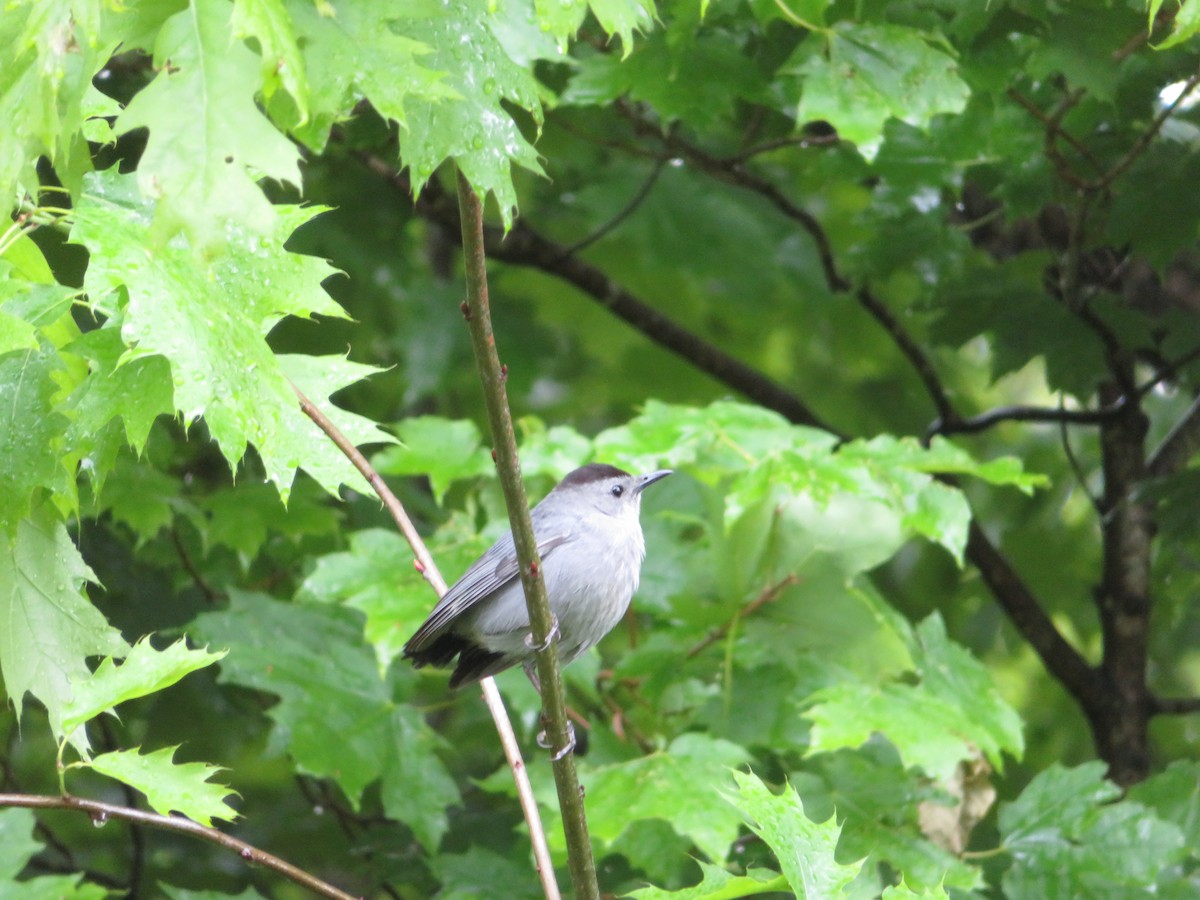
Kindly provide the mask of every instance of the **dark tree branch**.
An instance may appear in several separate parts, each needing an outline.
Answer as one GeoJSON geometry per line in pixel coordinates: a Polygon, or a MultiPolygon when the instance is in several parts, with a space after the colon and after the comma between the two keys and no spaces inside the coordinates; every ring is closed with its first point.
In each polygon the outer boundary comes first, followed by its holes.
{"type": "MultiPolygon", "coordinates": [[[[562,246],[544,237],[519,220],[506,237],[499,229],[486,228],[484,234],[486,252],[490,258],[538,269],[570,283],[652,340],[760,405],[778,412],[793,422],[831,430],[804,402],[772,380],[689,331],[627,291],[596,267],[576,257],[564,257],[562,246]]],[[[448,228],[458,228],[457,213],[431,181],[417,201],[417,210],[448,228]]],[[[405,187],[404,181],[394,181],[398,187],[405,187]]],[[[400,177],[393,170],[392,179],[400,177]]]]}
{"type": "Polygon", "coordinates": [[[883,302],[864,286],[855,292],[859,302],[878,323],[884,328],[918,375],[934,405],[940,421],[950,428],[962,421],[954,408],[927,353],[909,334],[883,302]]]}
{"type": "Polygon", "coordinates": [[[947,435],[958,433],[975,433],[983,431],[1005,421],[1038,422],[1063,424],[1098,425],[1119,414],[1126,402],[1123,397],[1112,406],[1096,410],[1071,410],[1019,405],[999,407],[976,416],[947,423],[940,419],[931,424],[927,432],[928,437],[936,434],[947,435]]]}
{"type": "Polygon", "coordinates": [[[1200,697],[1165,697],[1151,696],[1150,701],[1150,715],[1183,715],[1200,713],[1200,697]]]}
{"type": "Polygon", "coordinates": [[[1179,108],[1183,102],[1200,84],[1200,73],[1192,75],[1182,86],[1177,96],[1161,110],[1149,127],[1141,134],[1123,158],[1116,163],[1098,180],[1087,185],[1089,190],[1098,191],[1108,188],[1116,179],[1126,172],[1141,155],[1145,153],[1154,137],[1158,135],[1165,123],[1179,108]]]}
{"type": "Polygon", "coordinates": [[[1032,591],[1014,570],[1009,562],[991,542],[977,523],[972,521],[969,528],[967,553],[988,587],[1017,629],[1034,649],[1050,673],[1086,707],[1097,702],[1100,691],[1096,671],[1061,634],[1032,591]]]}
{"type": "Polygon", "coordinates": [[[182,816],[157,814],[136,809],[72,796],[55,796],[20,794],[0,794],[0,807],[71,810],[86,813],[95,822],[102,823],[113,819],[185,834],[210,842],[233,852],[248,864],[258,865],[276,872],[320,896],[344,900],[355,900],[354,896],[281,859],[246,842],[182,816]]]}
{"type": "Polygon", "coordinates": [[[1103,507],[1101,501],[1092,492],[1088,484],[1086,475],[1077,457],[1071,444],[1068,423],[1064,421],[1059,422],[1060,441],[1064,454],[1081,490],[1088,499],[1094,511],[1098,517],[1103,516],[1103,507]]]}

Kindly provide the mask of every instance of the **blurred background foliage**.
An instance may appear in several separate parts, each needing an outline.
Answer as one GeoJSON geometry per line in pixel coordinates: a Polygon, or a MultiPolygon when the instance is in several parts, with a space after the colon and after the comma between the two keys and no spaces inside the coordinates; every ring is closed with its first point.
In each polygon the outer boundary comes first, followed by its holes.
{"type": "MultiPolygon", "coordinates": [[[[598,650],[567,670],[602,888],[678,890],[705,878],[695,897],[797,890],[786,847],[801,846],[825,869],[815,897],[1197,895],[1199,116],[1196,2],[386,3],[15,4],[0,20],[12,35],[71,34],[82,70],[95,63],[86,163],[60,146],[5,144],[22,225],[60,285],[92,292],[77,302],[72,337],[55,343],[79,380],[120,371],[140,277],[113,229],[151,220],[145,246],[189,249],[237,310],[261,303],[270,348],[310,393],[382,426],[400,442],[373,448],[376,463],[453,579],[506,525],[461,304],[454,159],[490,199],[491,304],[531,497],[586,460],[679,471],[648,496],[643,517],[650,549],[634,613],[598,650]],[[214,103],[215,115],[254,123],[250,173],[275,203],[329,208],[287,215],[294,269],[258,269],[228,226],[253,231],[254,183],[207,187],[221,202],[195,205],[184,146],[220,148],[199,111],[149,94],[176,64],[188,73],[175,33],[192,16],[237,51],[241,96],[214,103]],[[1065,685],[967,551],[967,519],[995,546],[1097,682],[1065,685]],[[1147,571],[1144,680],[1105,681],[1117,587],[1147,571]],[[1121,748],[1095,741],[1096,693],[1185,700],[1140,721],[1149,738],[1121,748]],[[810,818],[840,833],[770,832],[792,791],[810,818]],[[30,199],[28,168],[72,197],[62,220],[30,199]],[[1143,510],[1153,523],[1144,546],[1124,552],[1123,510],[1143,510]],[[746,767],[784,794],[761,796],[746,767]],[[109,273],[114,299],[100,300],[98,273],[109,273]],[[1124,786],[1152,776],[1122,799],[1104,764],[1124,786]]],[[[230,391],[185,409],[199,377],[182,366],[185,339],[167,340],[167,290],[146,312],[141,381],[124,387],[93,433],[0,445],[9,473],[1,487],[34,509],[51,499],[98,584],[87,593],[129,640],[152,632],[230,651],[218,665],[95,719],[88,734],[97,749],[181,746],[178,761],[203,760],[228,768],[238,835],[369,897],[536,896],[522,824],[489,720],[473,693],[446,693],[444,675],[411,669],[395,658],[432,603],[410,553],[364,485],[299,474],[284,506],[278,472],[315,471],[310,457],[263,460],[259,436],[301,434],[259,406],[230,414],[252,448],[242,458],[223,415],[230,391]],[[26,477],[27,447],[83,461],[78,514],[49,474],[26,477]],[[121,433],[139,415],[153,424],[141,439],[121,433]]],[[[140,896],[301,895],[212,848],[148,829],[40,813],[36,844],[0,850],[0,873],[14,897],[97,888],[140,896]]],[[[55,793],[55,741],[39,704],[9,704],[1,771],[6,792],[55,793]]],[[[532,748],[539,700],[518,673],[499,679],[529,748],[530,771],[549,811],[549,769],[532,748]]],[[[1,314],[22,319],[19,241],[6,243],[1,314]]],[[[7,318],[0,372],[11,387],[33,370],[7,318]]],[[[74,794],[140,803],[131,787],[81,773],[74,794]]],[[[0,831],[28,840],[29,813],[6,811],[0,831]]],[[[13,90],[3,102],[34,119],[37,98],[13,90]]],[[[197,292],[193,336],[218,300],[197,292]]],[[[79,404],[62,407],[64,419],[87,422],[79,404]]]]}

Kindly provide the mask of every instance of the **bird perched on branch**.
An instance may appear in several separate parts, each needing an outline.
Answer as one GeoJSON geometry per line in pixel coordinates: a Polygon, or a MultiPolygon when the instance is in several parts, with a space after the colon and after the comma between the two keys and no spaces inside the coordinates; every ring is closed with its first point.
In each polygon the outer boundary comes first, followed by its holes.
{"type": "MultiPolygon", "coordinates": [[[[530,512],[551,612],[555,623],[550,636],[557,635],[559,660],[565,666],[602,639],[621,620],[638,585],[645,547],[639,516],[643,490],[671,473],[668,469],[635,476],[610,465],[593,463],[572,471],[530,512]]],[[[402,654],[416,666],[455,667],[449,683],[452,688],[465,686],[521,663],[536,687],[538,681],[533,666],[538,647],[533,642],[512,532],[498,539],[447,592],[405,646],[402,654]]]]}

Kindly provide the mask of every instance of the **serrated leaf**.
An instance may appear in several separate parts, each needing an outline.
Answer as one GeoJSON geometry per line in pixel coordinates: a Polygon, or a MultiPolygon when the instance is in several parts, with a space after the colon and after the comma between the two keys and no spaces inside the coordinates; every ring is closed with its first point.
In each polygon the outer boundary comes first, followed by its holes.
{"type": "Polygon", "coordinates": [[[899,25],[841,22],[827,33],[826,53],[806,60],[795,70],[805,76],[796,114],[800,123],[821,120],[831,123],[842,138],[856,143],[865,157],[872,158],[882,138],[884,123],[892,116],[917,127],[925,127],[936,114],[961,112],[971,91],[959,76],[957,62],[942,49],[930,43],[925,32],[899,25]]]}
{"type": "Polygon", "coordinates": [[[1129,792],[1129,798],[1152,808],[1161,819],[1174,823],[1183,832],[1186,844],[1196,852],[1200,845],[1200,761],[1190,760],[1175,760],[1164,770],[1133,786],[1129,792]]]}
{"type": "Polygon", "coordinates": [[[357,809],[364,788],[378,780],[385,813],[408,824],[422,844],[434,848],[447,828],[445,808],[459,799],[455,784],[433,751],[439,742],[416,709],[393,702],[388,684],[381,678],[375,656],[363,640],[361,620],[355,612],[339,608],[273,601],[265,596],[233,592],[229,610],[199,616],[194,632],[210,643],[229,648],[230,655],[221,664],[221,680],[277,695],[281,700],[267,712],[276,725],[274,744],[290,752],[299,771],[336,780],[357,809]]]}
{"type": "Polygon", "coordinates": [[[664,819],[679,835],[689,838],[713,861],[723,861],[737,832],[739,817],[722,799],[715,786],[726,780],[729,767],[745,764],[748,758],[744,749],[732,743],[700,734],[685,734],[675,739],[666,751],[589,771],[583,779],[588,789],[589,829],[594,838],[607,842],[616,841],[632,822],[639,819],[664,819]]]}
{"type": "Polygon", "coordinates": [[[796,896],[813,900],[841,896],[844,888],[857,877],[862,862],[847,865],[838,864],[834,858],[841,831],[833,815],[821,823],[815,823],[805,815],[803,803],[794,789],[788,784],[780,795],[772,794],[757,776],[734,771],[737,792],[727,792],[728,799],[746,818],[750,828],[762,838],[776,855],[783,872],[796,896]]]}
{"type": "Polygon", "coordinates": [[[73,446],[85,446],[87,436],[97,433],[114,418],[121,418],[126,440],[139,453],[144,447],[154,420],[161,415],[171,415],[175,409],[171,370],[167,359],[161,356],[125,357],[128,350],[122,338],[119,319],[109,319],[103,327],[88,332],[70,345],[69,349],[89,362],[89,373],[69,399],[68,404],[73,413],[68,439],[73,446]]]}
{"type": "Polygon", "coordinates": [[[366,529],[351,534],[349,551],[328,554],[317,559],[314,567],[302,585],[298,598],[308,601],[344,604],[363,613],[366,617],[365,636],[375,648],[381,670],[385,669],[428,613],[434,598],[432,590],[414,572],[411,548],[394,530],[366,529]]]}
{"type": "Polygon", "coordinates": [[[64,714],[76,691],[92,677],[85,660],[92,655],[122,656],[129,647],[88,599],[83,586],[96,577],[82,559],[61,521],[44,505],[10,532],[0,530],[0,623],[0,669],[8,696],[20,717],[26,692],[33,694],[46,708],[54,734],[68,737],[86,751],[86,737],[64,728],[64,714]]]}
{"type": "Polygon", "coordinates": [[[277,96],[269,106],[273,115],[286,121],[296,137],[316,152],[324,149],[332,125],[351,116],[357,103],[365,96],[382,116],[405,126],[412,111],[406,107],[418,98],[433,102],[458,96],[445,82],[445,75],[426,65],[431,48],[396,29],[397,6],[387,0],[335,0],[319,5],[306,0],[287,0],[287,9],[303,53],[307,73],[310,115],[307,123],[301,126],[295,109],[289,106],[281,110],[277,96]]]}
{"type": "Polygon", "coordinates": [[[921,623],[909,643],[918,683],[893,682],[879,685],[846,681],[822,689],[811,697],[815,704],[804,715],[814,723],[808,753],[827,752],[845,747],[859,747],[878,731],[896,747],[907,766],[918,766],[935,779],[949,781],[959,763],[972,758],[978,747],[996,769],[1003,769],[1003,752],[1019,756],[1024,748],[1019,716],[1000,697],[987,670],[972,655],[950,643],[939,615],[934,614],[921,623]]]}
{"type": "Polygon", "coordinates": [[[214,817],[233,822],[239,815],[224,799],[237,793],[228,787],[208,781],[223,768],[205,763],[173,763],[176,746],[142,754],[135,749],[110,752],[93,757],[88,764],[90,768],[130,785],[143,793],[151,807],[164,816],[178,812],[210,828],[214,817]]]}
{"type": "Polygon", "coordinates": [[[436,416],[418,416],[403,420],[394,427],[400,439],[398,446],[384,450],[373,457],[372,463],[382,474],[427,476],[436,499],[441,502],[450,486],[457,480],[474,478],[492,473],[496,470],[488,451],[484,449],[478,428],[469,420],[452,420],[436,416]]]}
{"type": "Polygon", "coordinates": [[[0,356],[0,533],[11,533],[17,522],[27,515],[32,507],[35,491],[42,487],[64,498],[69,507],[76,503],[74,480],[60,462],[63,451],[63,436],[69,424],[55,401],[59,388],[56,379],[65,369],[62,359],[49,343],[43,339],[36,350],[17,350],[0,356]]]}
{"type": "Polygon", "coordinates": [[[113,44],[99,44],[99,5],[75,0],[40,0],[7,4],[0,20],[0,43],[6,57],[0,67],[0,118],[6,125],[0,132],[0,194],[7,209],[23,194],[36,195],[40,185],[35,165],[42,155],[49,158],[62,182],[73,188],[90,165],[89,149],[79,133],[83,126],[85,97],[91,92],[91,78],[112,53],[113,44]]]}
{"type": "Polygon", "coordinates": [[[114,124],[117,135],[145,126],[151,132],[136,173],[143,195],[158,200],[155,211],[157,243],[183,230],[197,246],[211,246],[223,242],[229,222],[252,233],[275,236],[278,225],[271,205],[258,186],[259,178],[268,177],[300,185],[298,150],[260,113],[254,98],[260,82],[260,60],[231,32],[231,7],[223,3],[195,3],[163,22],[153,50],[158,75],[133,98],[114,124]]]}
{"type": "Polygon", "coordinates": [[[327,389],[371,370],[340,358],[277,357],[264,336],[283,316],[345,315],[319,285],[332,270],[323,261],[286,252],[282,246],[294,230],[320,210],[275,207],[275,233],[265,238],[230,227],[226,255],[206,263],[185,246],[157,244],[150,240],[147,225],[148,209],[132,196],[128,179],[108,173],[97,175],[75,212],[74,240],[87,246],[91,255],[85,282],[91,304],[122,315],[121,336],[127,348],[122,363],[157,354],[170,363],[175,405],[188,425],[202,415],[229,466],[234,467],[252,442],[270,479],[286,500],[297,468],[303,466],[331,493],[343,482],[368,491],[365,480],[302,412],[288,376],[310,387],[312,400],[346,426],[352,439],[390,440],[385,434],[369,430],[362,418],[335,413],[327,402],[327,389]]]}
{"type": "Polygon", "coordinates": [[[162,650],[156,650],[145,636],[128,651],[122,664],[116,664],[111,656],[105,658],[87,681],[75,687],[72,698],[63,706],[63,729],[70,732],[101,713],[109,711],[122,702],[160,691],[174,684],[189,673],[213,664],[225,656],[226,650],[215,653],[189,649],[185,640],[181,639],[162,650]]]}
{"type": "Polygon", "coordinates": [[[235,0],[231,22],[232,33],[237,38],[254,38],[261,48],[260,73],[264,97],[268,102],[280,86],[288,93],[298,112],[298,124],[304,125],[308,118],[309,88],[304,58],[301,53],[291,16],[283,0],[235,0]]]}
{"type": "Polygon", "coordinates": [[[398,8],[392,26],[399,32],[433,49],[424,62],[447,73],[447,83],[458,96],[435,101],[416,96],[404,106],[410,115],[399,135],[402,162],[409,168],[414,191],[419,192],[439,165],[451,158],[481,197],[493,194],[506,228],[510,225],[517,204],[511,169],[514,163],[540,175],[542,171],[536,152],[503,104],[509,103],[527,112],[540,131],[543,116],[537,84],[530,72],[513,62],[490,29],[485,0],[418,0],[398,8]]]}
{"type": "Polygon", "coordinates": [[[1183,835],[1175,825],[1155,817],[1149,809],[1131,800],[1116,802],[1121,790],[1103,778],[1105,765],[1094,761],[1070,770],[1056,764],[1038,774],[1015,801],[1000,808],[999,825],[1005,849],[1013,856],[1014,864],[1006,871],[1002,883],[1008,896],[1081,896],[1107,898],[1127,897],[1154,883],[1159,872],[1182,859],[1185,847],[1183,835]]]}
{"type": "Polygon", "coordinates": [[[696,859],[703,876],[702,881],[694,886],[673,891],[650,887],[632,891],[627,895],[638,900],[731,900],[759,894],[784,892],[789,889],[789,883],[784,876],[770,870],[759,868],[750,868],[745,875],[736,875],[722,868],[696,859]]]}

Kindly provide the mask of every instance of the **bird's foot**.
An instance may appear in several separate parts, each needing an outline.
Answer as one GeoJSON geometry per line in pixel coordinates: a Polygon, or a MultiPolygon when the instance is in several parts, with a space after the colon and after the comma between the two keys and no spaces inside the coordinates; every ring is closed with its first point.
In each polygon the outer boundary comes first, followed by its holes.
{"type": "Polygon", "coordinates": [[[535,642],[533,633],[525,635],[524,642],[527,648],[536,653],[539,653],[549,648],[551,643],[555,638],[560,636],[559,627],[557,617],[551,614],[551,628],[544,641],[540,646],[535,642]]]}
{"type": "MultiPolygon", "coordinates": [[[[567,730],[568,740],[564,747],[552,755],[551,761],[556,762],[562,759],[576,747],[576,738],[573,725],[567,721],[567,730]]],[[[545,731],[540,731],[536,738],[538,746],[544,749],[551,749],[552,745],[545,731]]]]}

